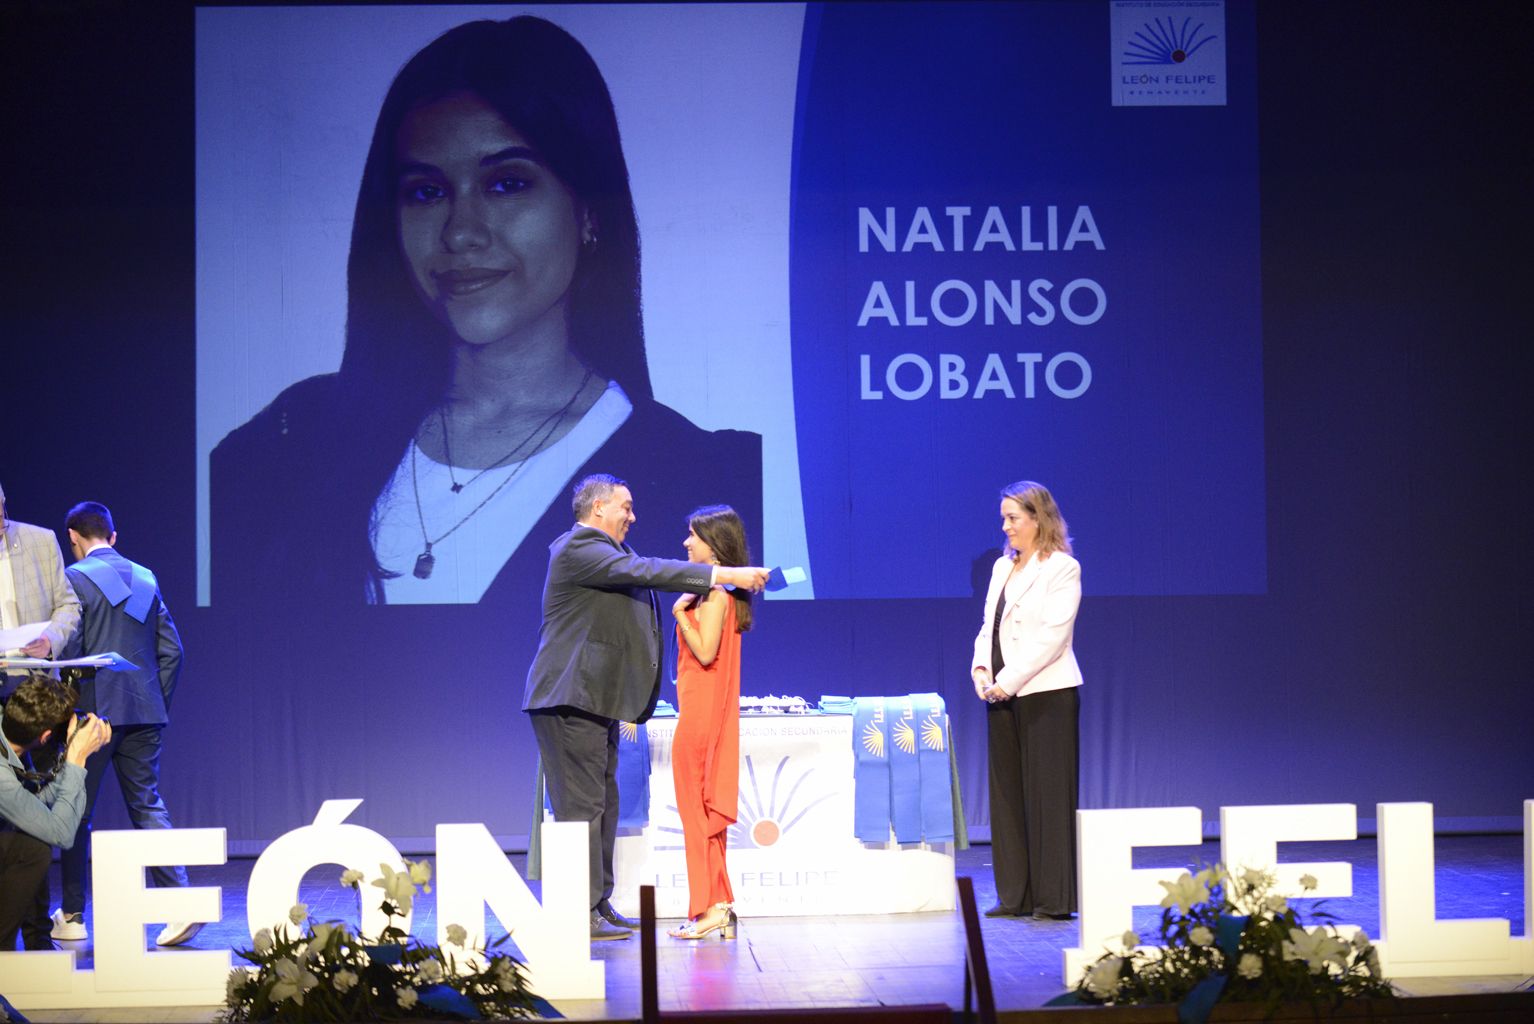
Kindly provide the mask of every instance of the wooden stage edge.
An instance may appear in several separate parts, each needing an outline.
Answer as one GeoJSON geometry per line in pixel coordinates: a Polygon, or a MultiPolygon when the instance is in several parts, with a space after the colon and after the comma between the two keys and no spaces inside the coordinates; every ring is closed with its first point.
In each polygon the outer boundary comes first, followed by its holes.
{"type": "MultiPolygon", "coordinates": [[[[1527,1024],[1534,1021],[1534,991],[1408,997],[1391,1000],[1354,1000],[1334,1006],[1288,1003],[1271,1008],[1262,1004],[1218,1004],[1208,1018],[1209,1022],[1272,1022],[1276,1024],[1330,1020],[1422,1024],[1433,1021],[1483,1021],[1492,1024],[1527,1024]]],[[[659,1021],[692,1024],[760,1024],[767,1021],[837,1024],[877,1020],[886,1024],[920,1024],[940,1020],[958,1023],[979,1018],[943,1006],[865,1007],[731,1010],[660,1014],[659,1021]]],[[[1166,1024],[1178,1021],[1177,1006],[1169,1004],[1156,1006],[1043,1008],[997,1012],[997,1022],[1019,1024],[1166,1024]]],[[[610,1024],[631,1024],[636,1018],[616,1018],[610,1024]]]]}

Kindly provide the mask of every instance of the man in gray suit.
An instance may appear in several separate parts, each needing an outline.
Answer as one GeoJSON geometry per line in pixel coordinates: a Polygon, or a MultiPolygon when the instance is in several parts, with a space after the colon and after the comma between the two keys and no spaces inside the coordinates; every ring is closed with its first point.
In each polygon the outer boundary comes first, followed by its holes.
{"type": "MultiPolygon", "coordinates": [[[[22,656],[44,658],[56,657],[74,635],[80,622],[81,605],[66,578],[58,540],[52,531],[34,525],[7,520],[4,490],[0,487],[0,627],[7,628],[46,621],[50,624],[37,639],[19,649],[22,656]]],[[[13,682],[18,685],[24,676],[18,674],[13,682]]],[[[0,674],[0,685],[6,681],[0,674]]]]}
{"type": "Polygon", "coordinates": [[[538,744],[555,820],[589,822],[590,937],[594,940],[627,938],[635,924],[612,909],[613,863],[619,804],[617,781],[618,721],[643,722],[654,712],[662,678],[660,621],[654,589],[706,594],[714,584],[762,590],[769,571],[758,567],[712,567],[686,561],[640,557],[623,541],[634,522],[633,498],[625,482],[606,474],[594,474],[577,483],[572,503],[577,524],[551,544],[539,647],[528,675],[524,703],[538,744]]]}
{"type": "MultiPolygon", "coordinates": [[[[71,657],[117,652],[139,668],[132,671],[101,669],[82,683],[78,707],[112,722],[111,741],[86,761],[86,808],[73,845],[61,854],[62,904],[53,916],[52,937],[62,940],[87,938],[83,917],[87,891],[90,821],[99,789],[109,763],[114,769],[134,828],[173,828],[158,784],[162,736],[181,669],[183,651],[179,636],[152,571],[121,556],[114,548],[117,536],[110,511],[97,502],[82,502],[69,511],[66,522],[71,548],[78,560],[65,571],[83,606],[82,626],[65,651],[71,657]]],[[[189,940],[202,926],[196,922],[171,922],[158,934],[159,946],[179,945],[189,940]]],[[[189,885],[184,866],[154,866],[149,871],[157,887],[189,885]]]]}

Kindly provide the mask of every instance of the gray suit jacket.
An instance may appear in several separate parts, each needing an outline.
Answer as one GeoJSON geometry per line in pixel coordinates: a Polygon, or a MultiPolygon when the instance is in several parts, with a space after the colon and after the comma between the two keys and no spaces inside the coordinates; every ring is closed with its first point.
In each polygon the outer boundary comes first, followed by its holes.
{"type": "Polygon", "coordinates": [[[643,722],[655,709],[662,677],[660,624],[654,589],[707,594],[711,578],[711,567],[685,561],[642,557],[596,528],[578,524],[551,544],[539,646],[528,676],[523,711],[569,706],[603,718],[643,722]]]}
{"type": "Polygon", "coordinates": [[[80,603],[65,576],[63,561],[56,535],[45,528],[9,520],[0,543],[5,544],[16,597],[17,625],[47,620],[51,623],[44,633],[51,641],[53,657],[58,658],[77,630],[81,613],[80,603]]]}

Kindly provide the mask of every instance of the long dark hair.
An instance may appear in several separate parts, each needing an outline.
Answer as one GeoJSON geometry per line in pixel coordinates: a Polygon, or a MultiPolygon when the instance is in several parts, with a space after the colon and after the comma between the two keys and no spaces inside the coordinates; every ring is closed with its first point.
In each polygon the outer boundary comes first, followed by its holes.
{"type": "MultiPolygon", "coordinates": [[[[697,508],[687,518],[687,527],[712,550],[719,564],[727,566],[746,566],[751,564],[750,549],[743,522],[734,509],[727,505],[712,505],[697,508]]],[[[735,601],[737,632],[743,633],[749,631],[752,625],[751,593],[739,587],[730,592],[735,601]]]]}
{"type": "Polygon", "coordinates": [[[472,93],[492,107],[539,151],[553,172],[591,212],[597,236],[595,245],[583,248],[571,287],[569,336],[576,355],[598,375],[617,381],[633,399],[652,398],[640,312],[640,261],[637,222],[615,114],[604,78],[585,48],[564,29],[533,15],[501,21],[478,20],[451,29],[413,56],[396,76],[380,109],[358,194],[348,267],[348,308],[345,348],[339,375],[345,408],[341,419],[352,427],[356,444],[342,446],[356,466],[354,507],[365,509],[372,582],[386,576],[372,552],[374,502],[392,474],[423,417],[441,400],[450,382],[454,334],[433,316],[418,296],[398,246],[396,136],[412,107],[460,92],[472,93]]]}

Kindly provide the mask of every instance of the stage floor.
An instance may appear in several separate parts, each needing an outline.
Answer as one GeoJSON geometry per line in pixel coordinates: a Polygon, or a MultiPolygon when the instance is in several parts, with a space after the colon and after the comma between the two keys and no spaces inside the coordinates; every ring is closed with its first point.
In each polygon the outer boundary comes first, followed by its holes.
{"type": "MultiPolygon", "coordinates": [[[[659,994],[663,1010],[869,1005],[935,1002],[963,1005],[963,927],[957,913],[743,920],[737,941],[683,942],[659,937],[659,994]]],[[[1521,835],[1442,836],[1437,839],[1437,911],[1439,918],[1509,918],[1513,935],[1525,934],[1521,835]]],[[[1077,923],[988,918],[982,923],[994,990],[1000,1011],[1033,1010],[1061,991],[1062,948],[1075,945],[1077,923]]],[[[1373,838],[1346,842],[1283,844],[1284,860],[1346,860],[1354,864],[1354,897],[1324,901],[1331,914],[1378,937],[1379,921],[1376,850],[1373,838]]],[[[607,999],[556,1004],[569,1019],[635,1021],[640,1013],[638,939],[593,944],[593,955],[607,963],[607,999]]],[[[218,868],[191,868],[193,884],[222,886],[224,919],[203,929],[190,948],[249,946],[243,897],[253,861],[238,859],[218,868]]],[[[338,884],[339,869],[323,866],[306,876],[300,895],[317,919],[357,920],[356,894],[338,884]]],[[[1409,996],[1529,990],[1534,979],[1522,976],[1404,979],[1397,984],[1409,996]]],[[[33,1021],[212,1021],[216,1007],[107,1011],[34,1011],[33,1021]]],[[[1138,851],[1136,867],[1209,864],[1218,858],[1218,843],[1138,851]]],[[[958,853],[958,873],[972,876],[981,910],[995,901],[988,845],[958,853]]],[[[428,894],[417,900],[412,932],[429,940],[435,935],[435,902],[428,894]]],[[[1136,929],[1148,939],[1154,936],[1159,910],[1143,907],[1136,915],[1136,929]]],[[[77,950],[82,966],[89,966],[92,952],[87,942],[77,950]]],[[[526,857],[513,853],[512,862],[522,871],[526,857]]]]}

